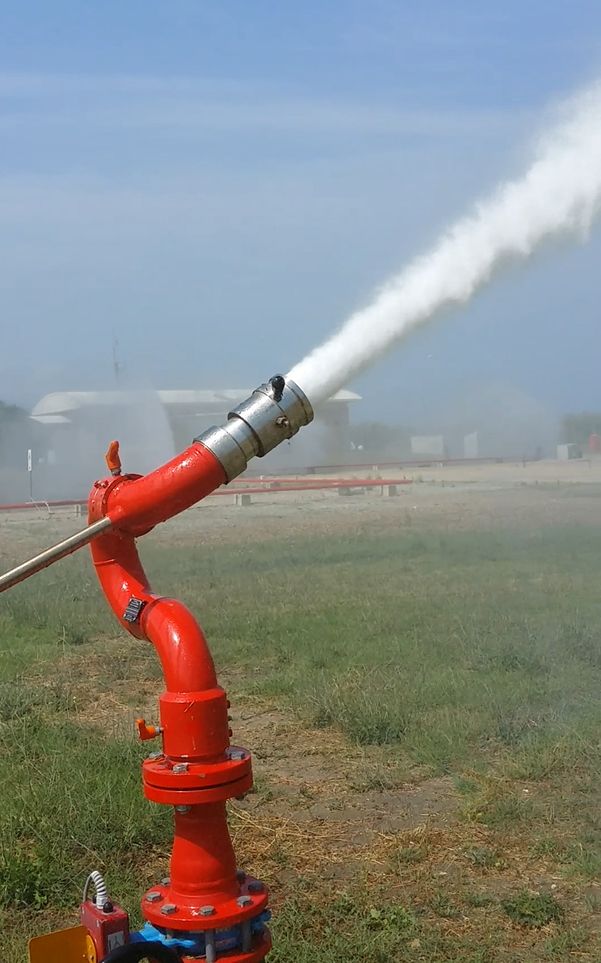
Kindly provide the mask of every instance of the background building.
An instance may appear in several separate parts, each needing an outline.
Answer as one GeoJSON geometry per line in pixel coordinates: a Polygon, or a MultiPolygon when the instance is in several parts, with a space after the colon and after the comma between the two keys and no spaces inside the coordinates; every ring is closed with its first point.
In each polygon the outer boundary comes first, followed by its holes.
{"type": "MultiPolygon", "coordinates": [[[[133,391],[59,392],[46,395],[33,408],[31,418],[37,426],[37,441],[34,452],[34,495],[46,499],[81,497],[87,493],[91,480],[105,472],[103,455],[113,437],[120,440],[124,471],[146,473],[184,448],[205,429],[225,421],[229,410],[249,395],[251,389],[195,390],[133,391]]],[[[348,460],[350,449],[349,425],[350,419],[349,404],[361,397],[349,391],[340,391],[317,409],[314,425],[309,432],[301,433],[290,442],[278,448],[263,460],[252,464],[253,471],[288,470],[309,465],[348,460]]],[[[4,498],[27,497],[26,444],[23,453],[24,471],[19,473],[21,492],[2,491],[4,498]]]]}

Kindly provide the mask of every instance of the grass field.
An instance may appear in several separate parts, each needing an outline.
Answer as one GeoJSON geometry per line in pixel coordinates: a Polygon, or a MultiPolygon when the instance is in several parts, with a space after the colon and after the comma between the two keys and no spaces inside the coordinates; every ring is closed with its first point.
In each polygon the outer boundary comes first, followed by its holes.
{"type": "MultiPolygon", "coordinates": [[[[156,587],[182,598],[198,612],[238,715],[235,723],[249,748],[256,749],[257,792],[232,808],[232,826],[242,863],[265,878],[274,892],[274,963],[333,963],[341,960],[388,961],[601,961],[601,818],[599,807],[601,744],[601,530],[572,525],[518,530],[456,531],[392,527],[373,534],[290,535],[210,547],[151,540],[144,557],[156,587]]],[[[133,739],[130,722],[139,707],[151,710],[161,683],[151,650],[119,635],[97,590],[84,556],[68,560],[4,597],[0,607],[0,949],[1,963],[22,963],[28,935],[74,919],[83,878],[92,867],[107,871],[113,895],[136,915],[139,893],[165,872],[171,836],[170,814],[142,798],[138,764],[145,751],[133,739]]]]}

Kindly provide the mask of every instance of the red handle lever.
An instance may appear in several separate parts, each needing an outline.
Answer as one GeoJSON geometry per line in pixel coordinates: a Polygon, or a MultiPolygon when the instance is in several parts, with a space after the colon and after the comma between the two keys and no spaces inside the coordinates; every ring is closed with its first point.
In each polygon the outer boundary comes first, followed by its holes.
{"type": "Polygon", "coordinates": [[[119,442],[115,440],[110,443],[105,456],[106,463],[110,473],[116,476],[121,474],[121,461],[119,453],[119,442]]]}
{"type": "Polygon", "coordinates": [[[152,739],[160,735],[162,729],[158,726],[152,725],[147,725],[144,719],[138,718],[136,721],[136,727],[138,731],[139,738],[143,741],[152,739]]]}

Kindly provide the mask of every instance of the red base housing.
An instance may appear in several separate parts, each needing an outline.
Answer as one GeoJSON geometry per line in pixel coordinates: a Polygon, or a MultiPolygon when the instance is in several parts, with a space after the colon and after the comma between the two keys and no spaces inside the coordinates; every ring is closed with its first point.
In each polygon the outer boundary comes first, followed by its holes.
{"type": "Polygon", "coordinates": [[[98,908],[91,900],[87,900],[80,906],[80,918],[82,925],[86,927],[95,947],[97,959],[101,960],[111,951],[127,944],[129,937],[129,918],[127,912],[117,905],[113,905],[112,909],[108,912],[98,908]]]}

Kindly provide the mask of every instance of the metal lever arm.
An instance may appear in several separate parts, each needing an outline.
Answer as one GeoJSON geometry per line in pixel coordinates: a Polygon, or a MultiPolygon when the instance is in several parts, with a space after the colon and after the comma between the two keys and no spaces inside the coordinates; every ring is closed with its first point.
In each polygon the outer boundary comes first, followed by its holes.
{"type": "Polygon", "coordinates": [[[67,538],[0,576],[0,593],[8,589],[82,547],[86,545],[101,533],[112,526],[112,521],[108,516],[95,522],[84,529],[67,538]]]}

